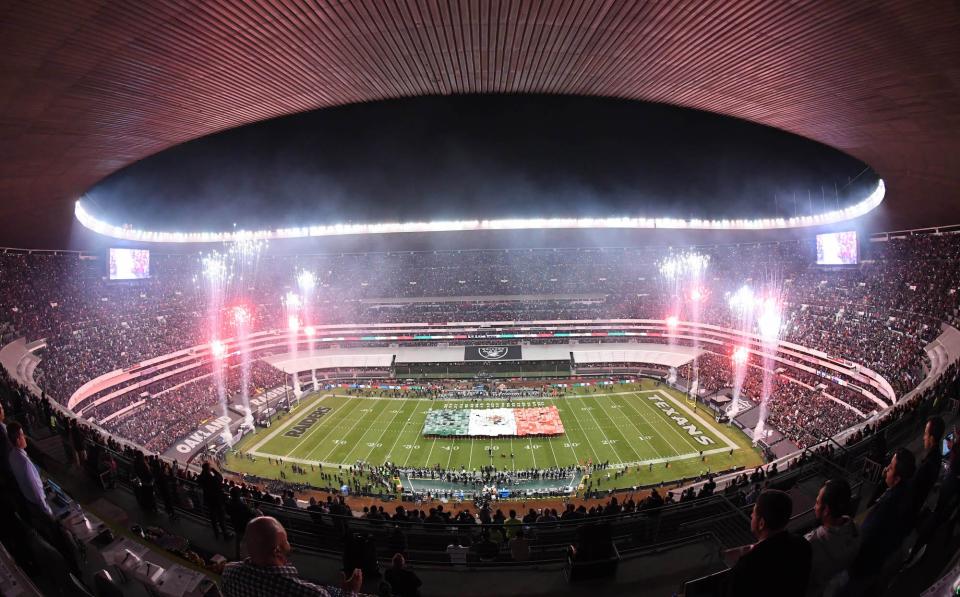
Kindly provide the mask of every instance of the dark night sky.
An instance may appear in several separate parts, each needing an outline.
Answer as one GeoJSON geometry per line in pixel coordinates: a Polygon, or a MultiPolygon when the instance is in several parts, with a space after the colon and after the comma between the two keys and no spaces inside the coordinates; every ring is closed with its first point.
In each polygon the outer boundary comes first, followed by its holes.
{"type": "Polygon", "coordinates": [[[396,100],[323,110],[256,124],[190,142],[141,161],[104,180],[87,194],[97,214],[111,222],[161,230],[229,229],[233,223],[249,229],[291,225],[477,218],[584,216],[764,217],[794,215],[793,195],[796,190],[799,214],[809,211],[808,190],[812,193],[815,212],[822,210],[821,185],[833,208],[835,183],[841,189],[840,198],[861,199],[877,180],[871,170],[845,188],[845,184],[864,170],[864,164],[840,152],[811,141],[751,123],[690,110],[622,100],[552,96],[451,96],[396,100]],[[779,213],[775,213],[774,193],[779,197],[779,213]]]}

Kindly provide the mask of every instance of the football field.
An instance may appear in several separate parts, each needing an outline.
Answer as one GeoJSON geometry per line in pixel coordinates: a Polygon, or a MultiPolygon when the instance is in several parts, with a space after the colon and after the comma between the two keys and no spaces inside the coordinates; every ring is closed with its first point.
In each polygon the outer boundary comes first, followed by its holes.
{"type": "Polygon", "coordinates": [[[603,463],[628,472],[619,481],[621,486],[650,483],[724,469],[739,465],[754,466],[762,461],[742,432],[728,425],[716,423],[710,413],[689,403],[680,393],[647,381],[642,384],[616,385],[605,391],[577,393],[560,398],[527,398],[511,400],[429,400],[347,396],[333,392],[308,395],[291,414],[245,438],[236,446],[238,452],[256,457],[256,461],[234,455],[228,461],[229,469],[274,477],[278,470],[268,462],[280,458],[285,462],[328,467],[366,462],[377,466],[388,461],[402,468],[439,466],[449,470],[476,470],[491,465],[500,470],[512,470],[603,463]],[[427,412],[433,409],[521,408],[552,405],[558,408],[565,432],[555,437],[464,438],[424,437],[423,430],[427,412]]]}

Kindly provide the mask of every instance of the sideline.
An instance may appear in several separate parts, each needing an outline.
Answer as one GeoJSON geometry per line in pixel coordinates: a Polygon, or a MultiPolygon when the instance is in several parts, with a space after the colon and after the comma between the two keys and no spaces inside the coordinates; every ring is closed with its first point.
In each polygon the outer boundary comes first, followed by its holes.
{"type": "MultiPolygon", "coordinates": [[[[696,458],[700,458],[700,452],[690,452],[681,454],[677,456],[619,463],[610,465],[607,469],[597,469],[593,472],[598,473],[604,470],[617,470],[629,467],[648,466],[651,464],[660,464],[668,462],[674,462],[696,458]]],[[[246,453],[259,457],[282,458],[284,463],[291,462],[308,465],[316,465],[334,468],[346,466],[353,466],[353,464],[328,462],[291,457],[284,457],[274,454],[250,451],[246,453]]],[[[727,453],[730,452],[728,448],[721,447],[703,451],[704,456],[727,453]]],[[[400,467],[403,468],[425,468],[423,467],[400,467]]],[[[373,465],[379,466],[379,463],[368,463],[373,465]]]]}
{"type": "MultiPolygon", "coordinates": [[[[289,420],[281,424],[248,450],[246,452],[251,453],[260,449],[263,445],[271,440],[279,434],[287,429],[291,425],[305,416],[308,413],[304,412],[303,415],[290,417],[289,420]]],[[[301,402],[301,405],[305,407],[321,402],[328,397],[333,396],[333,394],[324,394],[310,403],[301,402]]]]}
{"type": "MultiPolygon", "coordinates": [[[[630,392],[612,392],[603,395],[619,395],[658,394],[702,425],[727,446],[702,451],[704,456],[725,453],[742,449],[723,433],[719,432],[715,427],[684,404],[679,402],[662,388],[651,390],[638,390],[630,392]]],[[[245,452],[258,457],[269,458],[283,458],[284,462],[294,462],[299,464],[338,467],[346,464],[285,456],[258,451],[261,447],[302,417],[291,418],[245,452]]],[[[629,467],[644,466],[700,458],[699,450],[672,456],[636,461],[622,462],[611,464],[610,469],[623,469],[629,467]]],[[[401,398],[354,396],[347,396],[351,398],[357,398],[369,400],[400,400],[424,402],[438,402],[438,400],[401,398]]],[[[576,399],[582,397],[599,397],[595,395],[584,394],[557,398],[546,398],[552,400],[576,399]]],[[[318,403],[329,397],[340,395],[327,393],[321,396],[310,405],[318,403]]]]}
{"type": "Polygon", "coordinates": [[[724,434],[718,431],[698,414],[685,405],[681,403],[662,390],[656,391],[667,400],[685,412],[692,418],[697,421],[714,434],[719,439],[725,443],[729,449],[740,449],[740,447],[724,434]]]}

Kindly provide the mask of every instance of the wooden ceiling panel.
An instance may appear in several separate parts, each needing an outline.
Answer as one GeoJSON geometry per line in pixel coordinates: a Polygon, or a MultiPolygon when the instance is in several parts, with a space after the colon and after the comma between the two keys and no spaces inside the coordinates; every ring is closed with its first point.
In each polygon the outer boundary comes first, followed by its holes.
{"type": "Polygon", "coordinates": [[[835,146],[869,163],[887,180],[890,227],[957,223],[956,204],[960,174],[960,4],[942,0],[920,2],[744,0],[736,3],[549,0],[177,0],[138,2],[81,0],[36,2],[5,2],[0,9],[0,134],[0,245],[55,246],[67,240],[72,221],[42,217],[35,206],[67,204],[114,170],[178,143],[259,120],[341,104],[413,95],[463,93],[566,93],[610,96],[668,103],[726,114],[773,126],[835,146]]]}

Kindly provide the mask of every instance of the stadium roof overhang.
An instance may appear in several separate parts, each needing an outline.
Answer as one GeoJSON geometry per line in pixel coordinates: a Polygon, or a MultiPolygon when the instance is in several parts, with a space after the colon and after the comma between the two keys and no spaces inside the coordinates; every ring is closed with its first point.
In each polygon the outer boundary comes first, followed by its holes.
{"type": "Polygon", "coordinates": [[[361,1],[306,6],[292,1],[134,3],[82,0],[69,3],[19,3],[1,7],[4,66],[0,123],[4,140],[0,174],[0,245],[34,247],[86,246],[94,240],[73,232],[75,201],[98,180],[133,162],[190,139],[272,117],[341,104],[415,95],[467,93],[562,93],[618,97],[680,105],[746,119],[812,138],[847,152],[872,166],[886,182],[887,200],[869,219],[873,230],[954,224],[960,179],[960,94],[960,6],[943,1],[886,5],[828,2],[801,5],[750,0],[732,5],[700,4],[689,8],[642,2],[588,3],[566,0],[543,4],[483,1],[467,4],[361,1]]]}

